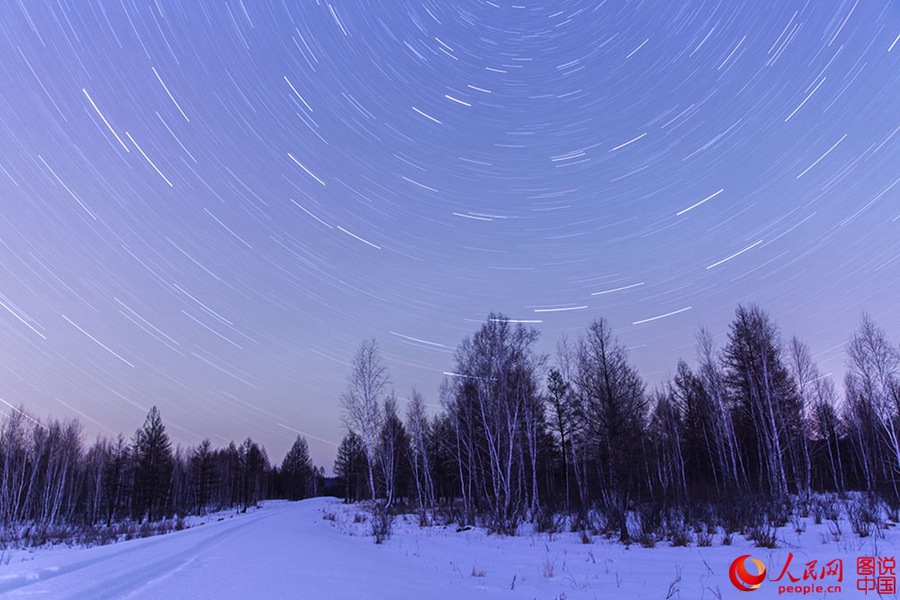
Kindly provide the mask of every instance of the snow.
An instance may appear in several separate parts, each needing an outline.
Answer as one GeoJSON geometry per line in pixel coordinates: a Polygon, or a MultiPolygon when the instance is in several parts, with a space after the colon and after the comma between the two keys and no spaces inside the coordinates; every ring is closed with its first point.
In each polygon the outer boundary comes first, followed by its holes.
{"type": "Polygon", "coordinates": [[[798,534],[790,524],[779,530],[779,549],[760,549],[736,534],[732,546],[722,546],[720,533],[711,547],[671,548],[665,541],[655,548],[629,547],[597,537],[584,545],[575,533],[523,533],[515,538],[490,535],[478,528],[458,532],[453,526],[419,528],[413,517],[396,520],[393,536],[382,545],[374,545],[367,522],[353,522],[365,509],[333,499],[318,498],[295,503],[271,501],[261,509],[216,520],[212,518],[183,531],[94,548],[57,548],[13,551],[0,558],[0,597],[80,598],[353,599],[388,598],[398,600],[482,598],[569,600],[603,598],[651,599],[680,598],[693,600],[738,598],[758,600],[781,597],[828,598],[865,598],[856,588],[856,557],[863,555],[897,555],[898,532],[890,528],[883,538],[858,539],[845,523],[840,541],[834,541],[826,526],[805,518],[806,531],[798,534]],[[760,589],[749,593],[736,590],[727,577],[731,561],[746,553],[765,562],[769,578],[777,577],[790,551],[794,556],[789,572],[801,577],[806,562],[817,559],[819,565],[839,557],[845,562],[841,594],[777,594],[778,582],[766,581],[760,589]]]}

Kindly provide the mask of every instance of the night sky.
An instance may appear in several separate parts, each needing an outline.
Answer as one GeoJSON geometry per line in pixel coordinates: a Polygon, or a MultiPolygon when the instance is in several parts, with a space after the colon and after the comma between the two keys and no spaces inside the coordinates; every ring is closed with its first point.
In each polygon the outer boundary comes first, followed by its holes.
{"type": "Polygon", "coordinates": [[[575,336],[597,317],[607,318],[651,387],[673,373],[679,356],[693,362],[696,329],[708,325],[721,345],[737,303],[757,302],[790,334],[807,341],[823,372],[842,378],[845,343],[865,309],[896,343],[900,332],[900,7],[896,0],[710,2],[568,0],[556,2],[283,0],[22,2],[0,5],[0,408],[22,405],[38,417],[80,418],[89,442],[98,434],[132,433],[156,403],[175,442],[191,445],[208,436],[217,447],[251,435],[278,464],[299,430],[308,435],[314,462],[330,467],[341,432],[338,404],[354,351],[364,338],[377,338],[401,398],[416,384],[433,404],[456,345],[494,310],[531,323],[541,332],[540,351],[552,352],[561,334],[575,336]]]}

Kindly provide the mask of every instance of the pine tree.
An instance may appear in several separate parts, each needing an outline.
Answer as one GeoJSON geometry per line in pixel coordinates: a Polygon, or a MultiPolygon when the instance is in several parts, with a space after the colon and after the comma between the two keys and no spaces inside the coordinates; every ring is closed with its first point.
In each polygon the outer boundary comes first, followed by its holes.
{"type": "Polygon", "coordinates": [[[309,453],[308,445],[305,439],[298,435],[294,443],[283,460],[281,469],[282,483],[287,499],[293,501],[300,500],[309,496],[311,490],[314,486],[313,477],[315,476],[309,453]]]}
{"type": "Polygon", "coordinates": [[[137,518],[146,518],[152,521],[163,517],[165,513],[167,496],[173,464],[171,444],[157,407],[153,405],[145,420],[143,427],[137,430],[133,439],[132,448],[135,470],[133,515],[137,518]]]}
{"type": "Polygon", "coordinates": [[[570,510],[570,464],[568,448],[571,443],[571,431],[573,427],[572,419],[574,410],[572,403],[571,387],[558,369],[551,369],[547,379],[547,393],[544,398],[549,410],[549,417],[548,421],[549,429],[555,433],[558,445],[557,450],[563,475],[565,490],[565,509],[568,514],[570,510]]]}
{"type": "Polygon", "coordinates": [[[336,476],[342,479],[345,487],[345,501],[357,501],[367,497],[367,478],[368,468],[362,437],[350,431],[342,440],[338,448],[334,469],[336,476]]]}
{"type": "Polygon", "coordinates": [[[215,456],[209,439],[204,439],[195,450],[190,460],[194,492],[196,500],[196,510],[199,514],[206,510],[212,499],[212,491],[218,482],[218,476],[215,466],[215,456]]]}

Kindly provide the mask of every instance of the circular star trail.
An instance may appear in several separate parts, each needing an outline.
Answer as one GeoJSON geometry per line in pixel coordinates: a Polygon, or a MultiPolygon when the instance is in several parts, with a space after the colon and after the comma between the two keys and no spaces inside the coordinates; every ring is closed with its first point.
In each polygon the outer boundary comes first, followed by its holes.
{"type": "Polygon", "coordinates": [[[759,302],[789,334],[808,342],[824,372],[843,373],[843,344],[865,309],[896,339],[900,235],[900,8],[892,0],[803,2],[488,2],[256,1],[7,3],[0,9],[0,280],[0,397],[5,405],[24,406],[38,416],[80,417],[90,433],[131,432],[156,403],[176,440],[190,445],[209,435],[217,445],[251,435],[278,460],[299,430],[310,435],[313,459],[329,465],[339,433],[338,402],[356,345],[377,337],[401,398],[416,383],[433,403],[455,346],[493,310],[536,326],[545,352],[598,317],[608,318],[651,386],[667,378],[680,356],[692,361],[695,330],[703,323],[722,338],[737,303],[759,302]]]}

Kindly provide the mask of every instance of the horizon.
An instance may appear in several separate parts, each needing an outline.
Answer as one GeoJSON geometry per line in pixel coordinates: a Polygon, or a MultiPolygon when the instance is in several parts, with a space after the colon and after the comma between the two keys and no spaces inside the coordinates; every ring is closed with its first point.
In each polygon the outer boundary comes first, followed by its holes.
{"type": "Polygon", "coordinates": [[[436,406],[440,380],[453,366],[452,351],[494,310],[539,329],[538,351],[552,354],[559,336],[577,337],[595,317],[607,319],[651,390],[673,373],[680,357],[693,364],[695,331],[704,324],[721,347],[737,305],[756,303],[778,323],[785,340],[794,335],[809,345],[819,367],[843,392],[844,346],[865,311],[898,344],[900,280],[900,139],[895,98],[900,97],[900,5],[886,0],[854,4],[695,7],[662,2],[631,5],[574,0],[557,6],[520,2],[378,5],[326,2],[287,7],[267,2],[210,8],[162,1],[150,6],[6,6],[0,24],[6,86],[0,105],[0,260],[1,400],[40,418],[79,418],[86,437],[133,433],[156,404],[174,442],[188,447],[208,437],[217,448],[252,437],[278,465],[299,432],[308,439],[313,461],[330,472],[341,431],[339,401],[358,343],[376,337],[400,399],[415,385],[436,406]]]}

